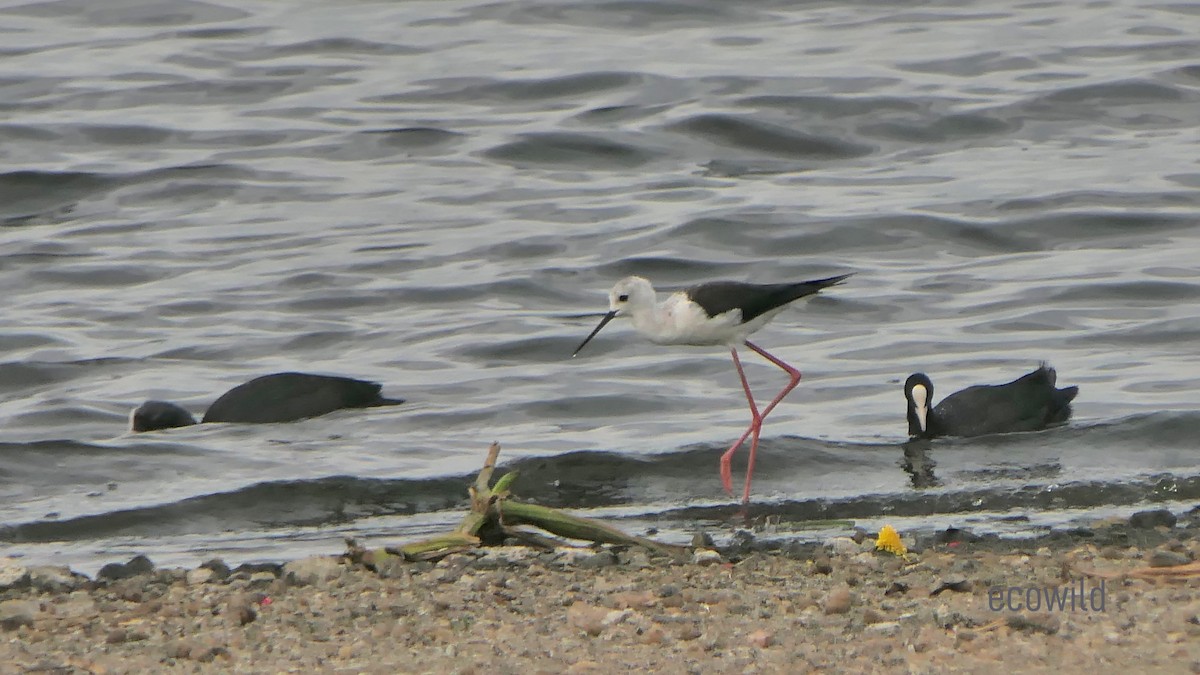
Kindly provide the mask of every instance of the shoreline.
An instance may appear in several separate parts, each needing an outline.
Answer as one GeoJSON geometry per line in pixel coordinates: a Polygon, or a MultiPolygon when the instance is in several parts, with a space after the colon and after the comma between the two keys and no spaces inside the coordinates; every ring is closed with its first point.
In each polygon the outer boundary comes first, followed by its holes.
{"type": "Polygon", "coordinates": [[[601,673],[629,667],[656,672],[1000,672],[1057,669],[1064,672],[1200,672],[1200,564],[1200,516],[1157,510],[1024,540],[981,537],[953,528],[911,541],[905,558],[875,549],[874,536],[838,537],[824,544],[761,545],[750,535],[721,550],[699,549],[690,562],[674,562],[634,549],[604,547],[539,550],[511,545],[454,554],[436,563],[409,563],[390,557],[371,570],[340,555],[229,568],[217,560],[192,569],[157,568],[145,557],[104,566],[94,579],[52,566],[23,567],[19,559],[0,559],[0,660],[21,672],[106,673],[162,671],[272,673],[280,672],[601,673]]]}

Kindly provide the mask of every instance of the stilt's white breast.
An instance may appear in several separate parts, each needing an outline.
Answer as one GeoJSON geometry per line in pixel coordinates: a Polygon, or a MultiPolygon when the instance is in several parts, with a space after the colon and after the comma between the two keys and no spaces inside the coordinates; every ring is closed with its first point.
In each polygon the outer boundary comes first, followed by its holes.
{"type": "Polygon", "coordinates": [[[635,327],[653,342],[660,344],[677,344],[698,346],[735,344],[745,339],[741,336],[740,310],[733,310],[710,318],[703,308],[689,299],[685,292],[677,292],[668,297],[657,309],[653,326],[646,326],[651,330],[644,330],[635,322],[635,327]]]}

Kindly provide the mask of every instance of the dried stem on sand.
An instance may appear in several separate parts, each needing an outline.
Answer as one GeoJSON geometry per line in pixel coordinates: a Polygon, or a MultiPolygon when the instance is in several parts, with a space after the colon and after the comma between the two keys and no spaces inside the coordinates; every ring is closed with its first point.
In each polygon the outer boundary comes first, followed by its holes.
{"type": "Polygon", "coordinates": [[[691,554],[687,548],[665,544],[626,533],[598,521],[568,514],[553,508],[519,502],[511,498],[509,488],[517,476],[515,471],[503,475],[491,486],[491,481],[501,446],[494,442],[490,447],[482,469],[469,489],[471,509],[453,531],[427,539],[374,551],[360,548],[353,542],[348,542],[348,557],[353,561],[371,566],[390,555],[401,556],[407,560],[435,560],[451,554],[499,543],[510,537],[544,546],[564,545],[560,540],[548,539],[534,532],[516,529],[519,525],[530,525],[560,537],[591,542],[644,547],[650,551],[678,559],[687,559],[691,554]]]}
{"type": "Polygon", "coordinates": [[[1079,568],[1080,572],[1088,576],[1106,579],[1133,578],[1152,580],[1174,581],[1200,578],[1200,562],[1192,562],[1187,564],[1162,567],[1147,567],[1131,570],[1114,571],[1108,572],[1092,569],[1079,568]]]}

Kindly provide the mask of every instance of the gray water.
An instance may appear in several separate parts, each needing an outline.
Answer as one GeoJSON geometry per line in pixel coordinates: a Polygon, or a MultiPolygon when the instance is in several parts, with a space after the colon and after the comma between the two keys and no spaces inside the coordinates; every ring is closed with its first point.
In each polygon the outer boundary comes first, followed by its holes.
{"type": "MultiPolygon", "coordinates": [[[[87,568],[140,551],[163,563],[280,559],[340,550],[343,535],[386,544],[454,524],[490,441],[500,440],[522,496],[681,540],[696,526],[727,533],[739,518],[717,479],[717,456],[748,424],[747,408],[726,350],[648,345],[616,322],[574,360],[569,354],[607,308],[606,290],[623,275],[642,274],[666,290],[720,278],[773,283],[855,271],[849,282],[781,314],[755,341],[802,369],[805,380],[765,424],[750,518],[775,517],[784,536],[816,517],[929,528],[946,522],[1002,532],[1033,530],[1158,504],[1182,510],[1199,497],[1200,299],[1200,8],[1160,2],[407,2],[216,2],[60,0],[0,5],[0,537],[6,553],[87,568]],[[1068,427],[906,449],[902,379],[923,369],[944,395],[970,384],[1007,382],[1047,360],[1080,392],[1068,427]],[[209,425],[133,436],[125,433],[127,411],[147,397],[178,401],[198,413],[222,392],[257,375],[289,369],[372,378],[409,404],[271,426],[209,425]]],[[[764,399],[783,385],[782,372],[750,354],[746,370],[764,399]]]]}

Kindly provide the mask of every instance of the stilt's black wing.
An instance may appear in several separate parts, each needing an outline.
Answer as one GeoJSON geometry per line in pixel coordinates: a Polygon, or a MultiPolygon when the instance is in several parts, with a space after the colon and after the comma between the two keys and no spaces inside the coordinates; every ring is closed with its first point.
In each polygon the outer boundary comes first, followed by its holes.
{"type": "Polygon", "coordinates": [[[730,281],[709,282],[688,289],[684,292],[704,310],[709,317],[714,317],[734,309],[741,309],[741,322],[747,322],[765,313],[833,285],[839,284],[852,274],[846,274],[827,278],[796,283],[774,284],[754,284],[730,281]]]}

